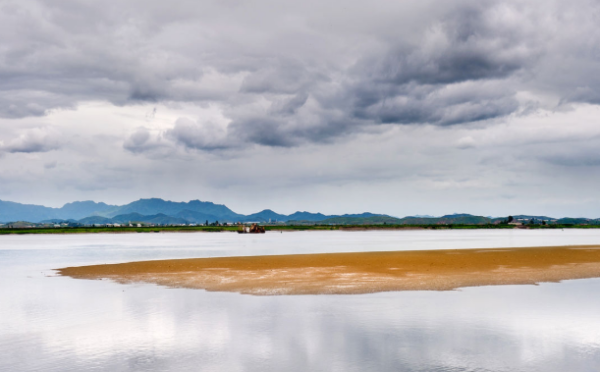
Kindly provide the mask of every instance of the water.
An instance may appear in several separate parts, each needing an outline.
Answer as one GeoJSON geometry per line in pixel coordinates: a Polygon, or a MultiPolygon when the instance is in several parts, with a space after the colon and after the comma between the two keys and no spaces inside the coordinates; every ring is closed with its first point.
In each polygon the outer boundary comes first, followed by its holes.
{"type": "Polygon", "coordinates": [[[396,292],[362,295],[257,297],[230,293],[209,293],[201,290],[169,289],[148,284],[121,285],[108,281],[89,281],[54,276],[52,269],[68,266],[153,259],[241,255],[380,250],[465,248],[592,244],[600,244],[600,230],[518,231],[469,231],[319,232],[269,233],[255,237],[228,233],[134,234],[48,236],[0,236],[0,371],[427,371],[599,371],[600,364],[600,279],[578,280],[534,286],[507,286],[468,288],[449,292],[396,292]]]}

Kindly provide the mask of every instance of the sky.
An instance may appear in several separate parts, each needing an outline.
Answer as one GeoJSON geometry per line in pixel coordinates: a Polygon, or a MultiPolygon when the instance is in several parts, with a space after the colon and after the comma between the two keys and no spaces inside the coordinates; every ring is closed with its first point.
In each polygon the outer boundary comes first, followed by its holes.
{"type": "Polygon", "coordinates": [[[58,207],[75,200],[95,200],[117,205],[152,196],[175,201],[198,199],[226,205],[238,213],[253,213],[268,207],[282,214],[303,210],[332,214],[370,212],[394,215],[469,213],[488,216],[522,214],[600,218],[600,53],[599,0],[481,0],[359,1],[117,0],[0,0],[0,200],[58,207]]]}

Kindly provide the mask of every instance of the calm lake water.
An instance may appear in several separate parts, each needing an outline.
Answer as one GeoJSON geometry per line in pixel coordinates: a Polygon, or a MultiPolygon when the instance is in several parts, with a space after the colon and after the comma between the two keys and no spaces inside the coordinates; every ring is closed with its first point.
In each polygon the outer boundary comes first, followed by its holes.
{"type": "Polygon", "coordinates": [[[268,233],[258,236],[223,233],[183,233],[43,236],[0,236],[0,371],[391,371],[600,371],[600,279],[570,281],[529,286],[476,287],[446,292],[393,292],[362,295],[256,297],[231,293],[211,293],[200,290],[172,289],[146,284],[121,285],[108,281],[79,280],[54,276],[53,269],[69,266],[156,259],[244,255],[327,252],[600,244],[600,230],[516,231],[478,231],[311,232],[268,233]]]}

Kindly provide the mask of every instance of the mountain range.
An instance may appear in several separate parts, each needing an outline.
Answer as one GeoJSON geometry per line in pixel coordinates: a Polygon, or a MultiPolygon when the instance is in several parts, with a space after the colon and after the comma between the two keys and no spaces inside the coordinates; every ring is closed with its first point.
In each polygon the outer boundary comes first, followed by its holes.
{"type": "Polygon", "coordinates": [[[318,213],[298,212],[288,215],[280,214],[268,209],[249,215],[240,214],[233,211],[224,205],[196,200],[188,202],[174,202],[156,198],[142,199],[120,206],[88,201],[69,203],[60,208],[53,208],[37,205],[30,205],[0,200],[0,223],[23,221],[34,223],[47,222],[51,223],[66,222],[76,222],[82,224],[95,224],[137,222],[142,222],[160,224],[171,224],[216,222],[264,222],[275,221],[284,222],[296,220],[316,222],[336,217],[353,218],[367,218],[375,216],[384,216],[371,213],[351,214],[341,216],[335,215],[331,216],[318,213]]]}
{"type": "Polygon", "coordinates": [[[117,206],[108,205],[104,203],[98,203],[91,201],[79,201],[65,204],[62,208],[53,208],[37,205],[24,204],[0,200],[0,222],[18,221],[39,222],[43,220],[56,219],[64,219],[62,220],[72,219],[76,220],[96,214],[101,213],[106,210],[117,206]]]}
{"type": "MultiPolygon", "coordinates": [[[[439,224],[485,224],[497,222],[506,218],[494,218],[478,216],[463,213],[435,217],[427,215],[421,215],[398,218],[387,215],[370,213],[335,215],[327,215],[320,213],[298,212],[288,215],[277,213],[269,209],[256,213],[247,215],[236,213],[224,205],[198,200],[187,202],[174,202],[156,198],[138,200],[128,204],[119,206],[91,201],[79,201],[66,204],[60,208],[53,208],[37,205],[30,205],[0,200],[0,223],[26,221],[32,223],[59,223],[66,222],[86,225],[116,223],[128,223],[133,222],[163,225],[171,224],[175,225],[192,223],[199,224],[218,222],[287,222],[291,221],[308,224],[317,222],[328,224],[378,224],[382,223],[416,225],[439,224]]],[[[559,219],[543,216],[515,215],[514,220],[527,221],[533,219],[539,221],[555,221],[559,223],[583,224],[581,223],[600,224],[600,219],[596,220],[584,218],[565,218],[559,219]]]]}

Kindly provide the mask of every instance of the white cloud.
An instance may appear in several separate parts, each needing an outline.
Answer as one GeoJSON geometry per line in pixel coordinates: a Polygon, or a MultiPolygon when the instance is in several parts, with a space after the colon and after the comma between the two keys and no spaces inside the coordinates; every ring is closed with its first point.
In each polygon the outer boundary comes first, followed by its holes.
{"type": "Polygon", "coordinates": [[[0,151],[3,151],[11,153],[32,153],[47,152],[58,149],[62,144],[60,133],[58,133],[55,129],[47,127],[40,127],[26,130],[17,137],[0,146],[0,151]]]}
{"type": "Polygon", "coordinates": [[[457,143],[457,148],[462,149],[466,149],[473,148],[476,146],[476,142],[471,136],[467,136],[459,139],[457,143]]]}
{"type": "Polygon", "coordinates": [[[226,149],[236,144],[235,141],[227,137],[227,127],[210,121],[199,123],[184,117],[178,119],[172,128],[165,132],[166,137],[190,149],[209,150],[226,149]]]}

